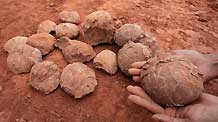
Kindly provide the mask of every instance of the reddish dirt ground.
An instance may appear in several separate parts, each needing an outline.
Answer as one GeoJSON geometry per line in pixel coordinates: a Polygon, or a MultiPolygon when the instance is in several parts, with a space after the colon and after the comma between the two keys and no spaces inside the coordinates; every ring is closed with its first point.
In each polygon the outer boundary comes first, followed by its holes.
{"type": "MultiPolygon", "coordinates": [[[[103,72],[94,69],[92,63],[87,63],[91,68],[95,70],[98,82],[98,86],[95,92],[82,99],[76,100],[65,93],[59,88],[51,94],[46,96],[34,91],[28,84],[28,74],[15,75],[8,70],[6,62],[7,53],[3,50],[3,46],[8,39],[17,35],[29,36],[35,33],[38,24],[45,19],[51,19],[58,23],[58,13],[63,10],[77,10],[83,19],[88,14],[96,10],[102,9],[107,11],[116,16],[124,23],[137,23],[144,27],[146,31],[153,34],[157,39],[163,51],[169,51],[175,49],[195,49],[204,53],[208,53],[216,51],[218,47],[218,6],[216,0],[1,0],[0,3],[0,84],[4,89],[0,92],[0,122],[152,122],[151,113],[127,100],[128,94],[126,90],[126,86],[133,83],[130,78],[125,77],[120,71],[115,76],[110,76],[103,72]]],[[[61,68],[67,65],[63,58],[62,54],[59,50],[55,50],[43,59],[55,61],[61,68]]],[[[205,84],[205,92],[218,96],[218,82],[214,80],[205,84]]],[[[102,45],[95,48],[96,52],[106,49],[117,51],[118,47],[111,45],[102,45]]]]}

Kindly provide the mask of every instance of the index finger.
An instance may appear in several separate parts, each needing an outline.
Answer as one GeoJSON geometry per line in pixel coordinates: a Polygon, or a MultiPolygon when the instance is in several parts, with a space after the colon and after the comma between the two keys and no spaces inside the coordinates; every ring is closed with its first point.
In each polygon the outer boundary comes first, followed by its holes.
{"type": "Polygon", "coordinates": [[[141,97],[134,95],[129,95],[128,98],[129,100],[136,104],[141,106],[145,108],[149,111],[156,114],[164,114],[165,112],[165,110],[160,106],[145,99],[141,97]]]}
{"type": "Polygon", "coordinates": [[[147,62],[148,61],[138,61],[140,62],[135,62],[131,64],[131,67],[139,69],[143,67],[147,62]]]}

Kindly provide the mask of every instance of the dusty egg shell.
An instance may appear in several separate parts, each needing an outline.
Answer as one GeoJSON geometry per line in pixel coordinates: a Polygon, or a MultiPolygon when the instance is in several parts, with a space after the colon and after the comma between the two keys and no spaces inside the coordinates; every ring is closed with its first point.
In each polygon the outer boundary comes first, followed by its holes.
{"type": "Polygon", "coordinates": [[[47,33],[37,33],[39,34],[35,34],[29,37],[27,43],[29,45],[40,50],[42,54],[42,55],[46,55],[54,49],[54,44],[56,40],[55,37],[47,33]]]}
{"type": "Polygon", "coordinates": [[[136,24],[125,24],[119,28],[116,32],[114,37],[115,41],[116,44],[120,46],[121,46],[125,45],[128,41],[137,42],[141,42],[145,37],[145,33],[141,26],[140,26],[136,24]]]}
{"type": "Polygon", "coordinates": [[[50,33],[55,32],[55,29],[57,25],[56,23],[50,20],[46,20],[42,22],[38,25],[37,33],[50,33]]]}
{"type": "Polygon", "coordinates": [[[103,43],[113,43],[113,41],[112,41],[115,31],[115,24],[113,20],[113,18],[108,12],[104,11],[100,10],[102,11],[96,11],[88,15],[85,19],[81,26],[81,31],[83,38],[82,42],[83,41],[89,44],[93,45],[97,45],[103,43]]]}
{"type": "Polygon", "coordinates": [[[141,73],[142,81],[141,80],[142,86],[151,98],[156,102],[161,105],[168,106],[181,106],[192,103],[194,101],[199,98],[202,93],[203,89],[203,83],[202,78],[198,70],[199,69],[184,57],[176,55],[169,55],[152,64],[146,64],[143,69],[141,73]],[[148,65],[150,66],[145,66],[148,65]]]}
{"type": "Polygon", "coordinates": [[[102,51],[95,56],[97,57],[95,57],[93,62],[94,62],[96,68],[102,69],[106,71],[106,72],[110,74],[114,74],[116,73],[118,68],[117,69],[118,64],[117,62],[117,58],[116,54],[112,51],[108,50],[104,50],[102,51]]]}
{"type": "Polygon", "coordinates": [[[56,36],[59,37],[68,37],[74,39],[78,37],[79,35],[79,27],[78,29],[77,25],[69,23],[62,23],[56,26],[56,36]]]}
{"type": "Polygon", "coordinates": [[[70,45],[69,45],[62,50],[64,56],[68,63],[79,62],[83,62],[81,63],[88,61],[89,61],[94,58],[96,54],[92,47],[89,45],[83,42],[77,41],[78,40],[74,40],[70,42],[70,45]]]}
{"type": "Polygon", "coordinates": [[[59,15],[60,20],[62,20],[64,22],[76,24],[79,24],[80,20],[80,17],[77,11],[62,11],[59,15]]]}
{"type": "Polygon", "coordinates": [[[58,67],[54,62],[50,61],[45,61],[37,63],[32,67],[30,74],[30,77],[29,84],[38,91],[45,94],[48,94],[54,91],[59,85],[60,81],[60,77],[61,73],[59,68],[58,67]]]}
{"type": "Polygon", "coordinates": [[[31,69],[34,64],[41,61],[42,59],[42,55],[40,51],[39,50],[28,45],[24,45],[22,49],[17,52],[10,53],[8,56],[7,60],[7,64],[9,69],[16,74],[25,73],[30,72],[31,69]]]}
{"type": "Polygon", "coordinates": [[[74,41],[67,37],[61,37],[59,38],[58,38],[54,45],[56,47],[57,47],[62,50],[71,44],[70,43],[70,42],[74,41]]]}
{"type": "Polygon", "coordinates": [[[131,68],[131,64],[135,62],[141,61],[145,61],[149,59],[151,56],[151,52],[149,48],[149,47],[146,46],[140,43],[129,42],[123,46],[124,47],[120,49],[118,53],[118,61],[119,67],[124,74],[128,76],[129,76],[128,69],[131,68]]]}
{"type": "Polygon", "coordinates": [[[23,49],[23,47],[26,43],[28,39],[29,38],[21,36],[18,36],[14,37],[8,40],[4,46],[4,50],[10,53],[19,51],[22,47],[23,49]]]}
{"type": "Polygon", "coordinates": [[[61,87],[64,91],[70,95],[75,97],[76,98],[81,98],[87,94],[88,94],[94,91],[96,86],[97,86],[97,82],[96,77],[94,71],[87,66],[81,63],[77,62],[70,64],[66,66],[63,70],[62,74],[61,75],[61,84],[60,82],[61,87]]]}

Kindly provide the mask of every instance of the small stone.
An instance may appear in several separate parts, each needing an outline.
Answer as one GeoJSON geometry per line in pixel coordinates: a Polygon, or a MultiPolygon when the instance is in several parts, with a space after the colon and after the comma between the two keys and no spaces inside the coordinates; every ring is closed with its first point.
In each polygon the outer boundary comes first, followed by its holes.
{"type": "Polygon", "coordinates": [[[60,20],[62,20],[64,22],[76,24],[79,24],[80,22],[80,17],[77,11],[62,11],[59,15],[60,20]]]}
{"type": "Polygon", "coordinates": [[[42,55],[40,51],[39,50],[28,45],[23,46],[19,51],[15,52],[9,54],[7,60],[7,64],[9,69],[16,74],[25,73],[30,72],[31,69],[34,64],[38,62],[42,61],[42,55]]]}
{"type": "Polygon", "coordinates": [[[54,7],[55,5],[55,3],[51,2],[53,3],[49,3],[49,7],[54,7]]]}
{"type": "Polygon", "coordinates": [[[70,45],[66,46],[62,51],[64,56],[68,63],[79,62],[83,62],[81,63],[89,61],[94,58],[96,54],[92,47],[89,45],[83,42],[77,41],[78,40],[74,40],[70,42],[70,45]]]}
{"type": "Polygon", "coordinates": [[[26,43],[28,39],[29,38],[21,36],[18,36],[14,37],[8,40],[4,46],[4,50],[8,52],[9,53],[16,52],[20,50],[22,47],[23,49],[23,47],[26,43]]]}
{"type": "Polygon", "coordinates": [[[96,56],[93,62],[94,62],[96,68],[102,69],[106,71],[106,72],[110,74],[114,74],[116,73],[118,68],[117,69],[118,64],[117,61],[117,57],[115,53],[109,50],[104,50],[102,51],[98,54],[96,56]]]}
{"type": "Polygon", "coordinates": [[[56,28],[56,36],[59,37],[68,37],[74,39],[78,37],[79,35],[79,29],[75,24],[67,23],[63,23],[59,24],[56,28]]]}
{"type": "Polygon", "coordinates": [[[50,61],[45,61],[38,63],[33,66],[30,75],[30,80],[29,82],[31,86],[40,92],[45,93],[43,94],[48,94],[54,91],[58,86],[60,82],[60,77],[61,73],[59,68],[58,67],[54,62],[50,61]]]}
{"type": "Polygon", "coordinates": [[[81,98],[87,94],[88,94],[94,91],[96,86],[97,86],[97,82],[96,78],[95,73],[92,69],[85,65],[81,63],[77,62],[70,64],[65,67],[61,75],[61,87],[64,91],[70,95],[75,97],[76,98],[81,98]]]}
{"type": "Polygon", "coordinates": [[[141,42],[145,37],[145,33],[141,26],[140,26],[136,24],[125,24],[122,26],[117,30],[114,38],[117,45],[122,46],[126,44],[126,43],[130,41],[135,42],[141,42]]]}
{"type": "Polygon", "coordinates": [[[42,55],[46,55],[54,49],[54,44],[56,40],[55,37],[54,37],[51,35],[47,33],[37,33],[39,34],[35,34],[31,36],[30,36],[27,42],[27,44],[31,46],[40,50],[42,54],[42,55]]]}
{"type": "Polygon", "coordinates": [[[49,33],[49,34],[56,31],[55,30],[55,29],[57,25],[56,24],[56,23],[50,20],[46,20],[42,22],[38,25],[37,33],[49,33]]]}
{"type": "Polygon", "coordinates": [[[102,11],[96,11],[88,15],[85,19],[81,26],[81,31],[83,38],[82,42],[83,40],[86,43],[93,45],[97,45],[103,43],[108,43],[110,44],[114,42],[112,41],[115,31],[115,21],[114,23],[113,18],[108,12],[104,11],[100,10],[102,11]]]}

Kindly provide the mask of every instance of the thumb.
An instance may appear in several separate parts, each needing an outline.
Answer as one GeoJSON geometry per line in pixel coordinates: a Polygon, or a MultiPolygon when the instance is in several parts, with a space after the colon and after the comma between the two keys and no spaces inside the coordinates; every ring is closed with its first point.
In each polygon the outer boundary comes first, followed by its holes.
{"type": "Polygon", "coordinates": [[[156,114],[152,116],[153,119],[157,121],[164,122],[188,122],[188,120],[186,119],[182,119],[171,117],[167,115],[161,114],[156,114]]]}

